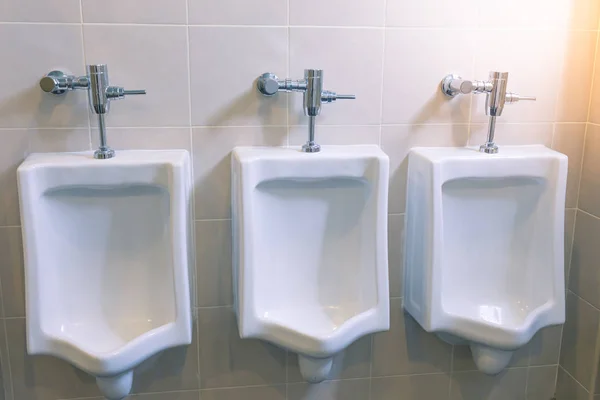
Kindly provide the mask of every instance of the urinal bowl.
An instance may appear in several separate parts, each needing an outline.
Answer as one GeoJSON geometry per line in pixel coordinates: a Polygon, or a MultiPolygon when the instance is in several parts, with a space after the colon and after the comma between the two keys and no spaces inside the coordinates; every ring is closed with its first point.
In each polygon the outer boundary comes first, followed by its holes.
{"type": "Polygon", "coordinates": [[[310,382],[318,382],[327,378],[332,367],[333,357],[364,334],[389,329],[389,309],[387,263],[387,202],[388,158],[377,146],[325,146],[319,154],[302,153],[294,149],[272,148],[235,148],[232,157],[232,204],[234,287],[235,304],[240,336],[265,340],[298,353],[301,374],[310,382]]]}
{"type": "Polygon", "coordinates": [[[404,308],[429,332],[435,332],[451,342],[457,338],[470,346],[474,360],[480,370],[487,373],[498,373],[509,363],[512,352],[527,343],[540,328],[565,322],[564,292],[564,216],[567,164],[566,156],[541,146],[503,146],[499,154],[489,155],[467,148],[430,148],[414,149],[409,156],[406,227],[404,308]]]}
{"type": "Polygon", "coordinates": [[[168,348],[191,343],[192,320],[190,282],[193,278],[191,255],[190,193],[191,187],[189,157],[186,151],[121,151],[115,159],[95,160],[91,153],[32,154],[18,169],[18,175],[25,259],[27,310],[27,346],[29,354],[53,355],[65,360],[96,377],[99,388],[108,399],[124,398],[131,389],[133,368],[154,354],[168,348]]]}

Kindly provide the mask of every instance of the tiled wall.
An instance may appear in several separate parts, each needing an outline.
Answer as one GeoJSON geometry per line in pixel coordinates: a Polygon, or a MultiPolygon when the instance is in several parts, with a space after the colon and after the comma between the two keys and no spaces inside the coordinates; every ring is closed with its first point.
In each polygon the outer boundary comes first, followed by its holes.
{"type": "Polygon", "coordinates": [[[567,319],[563,331],[557,386],[557,400],[600,400],[600,252],[598,247],[600,234],[600,164],[598,155],[600,151],[600,54],[596,51],[593,84],[580,178],[580,186],[576,214],[576,221],[571,263],[567,276],[567,319]]]}
{"type": "MultiPolygon", "coordinates": [[[[497,130],[498,144],[544,143],[570,155],[566,241],[571,244],[595,53],[600,3],[596,0],[505,0],[500,4],[486,0],[83,0],[0,0],[0,270],[1,290],[0,356],[4,399],[21,400],[97,398],[98,392],[93,379],[56,358],[26,356],[20,224],[14,169],[29,152],[89,150],[96,145],[95,119],[89,115],[85,92],[77,92],[58,98],[43,94],[36,83],[43,74],[58,67],[80,75],[88,63],[108,63],[112,84],[148,89],[148,95],[115,102],[108,117],[109,143],[116,148],[185,148],[192,153],[194,165],[198,304],[198,321],[193,345],[165,352],[136,370],[134,392],[146,400],[336,400],[547,400],[553,395],[562,328],[546,329],[516,355],[509,369],[494,378],[477,372],[466,348],[450,346],[423,331],[401,309],[402,245],[407,151],[414,146],[459,146],[483,143],[486,121],[483,110],[484,96],[446,99],[437,90],[440,79],[451,72],[473,79],[486,79],[489,69],[510,71],[510,90],[539,97],[537,102],[507,106],[497,130]],[[229,203],[229,153],[235,145],[299,146],[305,139],[306,128],[299,94],[263,98],[254,91],[254,79],[268,70],[282,77],[300,78],[304,68],[324,68],[326,89],[357,94],[357,100],[325,105],[316,136],[321,144],[379,143],[391,159],[389,226],[391,295],[391,331],[360,339],[336,360],[334,380],[317,385],[303,383],[293,354],[256,340],[239,340],[232,310],[229,203]]],[[[593,202],[586,203],[583,191],[578,230],[599,229],[593,202]]],[[[596,319],[583,319],[582,324],[598,323],[597,294],[583,300],[572,293],[568,309],[589,309],[596,319]]],[[[598,126],[592,124],[588,136],[589,149],[598,126]]],[[[586,275],[582,275],[582,285],[595,282],[586,275]]]]}

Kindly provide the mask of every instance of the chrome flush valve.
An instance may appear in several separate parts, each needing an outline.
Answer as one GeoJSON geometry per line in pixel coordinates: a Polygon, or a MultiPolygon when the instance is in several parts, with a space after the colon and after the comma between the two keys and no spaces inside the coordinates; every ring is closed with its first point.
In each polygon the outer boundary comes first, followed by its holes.
{"type": "Polygon", "coordinates": [[[105,64],[87,65],[87,75],[78,77],[72,75],[68,75],[61,71],[52,71],[45,76],[40,81],[40,86],[43,91],[55,95],[62,95],[69,91],[80,89],[84,89],[88,91],[88,97],[90,106],[94,113],[98,115],[98,119],[100,135],[100,145],[93,155],[97,159],[108,159],[114,157],[115,153],[106,143],[106,131],[104,115],[108,113],[110,108],[110,100],[121,99],[129,95],[146,95],[146,90],[126,90],[122,87],[114,86],[109,86],[108,70],[105,64]]]}
{"type": "Polygon", "coordinates": [[[315,69],[304,69],[304,80],[295,80],[287,79],[281,80],[275,75],[271,73],[262,74],[258,79],[257,84],[257,88],[259,92],[266,96],[272,96],[281,91],[286,92],[303,92],[303,104],[304,114],[309,117],[309,136],[308,141],[301,147],[304,152],[314,153],[320,151],[320,146],[315,141],[315,118],[320,114],[323,103],[332,103],[338,100],[347,99],[355,99],[355,95],[342,95],[331,91],[323,90],[323,70],[315,69]]]}
{"type": "Polygon", "coordinates": [[[449,97],[455,97],[460,94],[481,93],[486,93],[486,102],[485,111],[487,116],[489,116],[488,135],[486,143],[480,146],[480,151],[490,154],[494,154],[498,152],[498,148],[494,141],[496,118],[502,115],[506,103],[515,103],[524,100],[535,101],[536,97],[526,96],[521,96],[515,93],[507,92],[508,72],[501,72],[491,71],[489,75],[488,81],[474,81],[464,80],[460,77],[456,75],[448,75],[441,81],[441,89],[444,94],[449,97]]]}

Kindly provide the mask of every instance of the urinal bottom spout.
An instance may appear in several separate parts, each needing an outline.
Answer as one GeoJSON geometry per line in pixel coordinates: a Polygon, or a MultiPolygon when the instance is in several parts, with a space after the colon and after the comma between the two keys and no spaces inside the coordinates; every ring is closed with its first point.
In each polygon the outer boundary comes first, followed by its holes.
{"type": "Polygon", "coordinates": [[[470,349],[475,363],[479,370],[487,374],[492,375],[497,374],[507,367],[512,357],[513,351],[507,351],[493,348],[478,344],[471,344],[470,349]]]}
{"type": "Polygon", "coordinates": [[[133,370],[129,370],[121,374],[107,377],[96,377],[96,382],[100,390],[105,397],[110,400],[120,400],[128,396],[132,388],[133,374],[133,370]]]}
{"type": "Polygon", "coordinates": [[[315,358],[298,354],[299,365],[302,376],[310,383],[319,383],[327,379],[331,370],[333,363],[333,357],[325,358],[315,358]]]}

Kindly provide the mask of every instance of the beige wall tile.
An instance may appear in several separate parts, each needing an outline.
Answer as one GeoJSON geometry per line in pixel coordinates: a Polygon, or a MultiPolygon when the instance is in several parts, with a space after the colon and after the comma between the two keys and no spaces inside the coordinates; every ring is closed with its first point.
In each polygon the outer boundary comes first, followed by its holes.
{"type": "Polygon", "coordinates": [[[18,226],[13,228],[0,228],[0,278],[2,286],[2,293],[3,309],[6,317],[25,317],[25,298],[24,275],[23,252],[21,229],[18,226]]]}
{"type": "Polygon", "coordinates": [[[132,395],[126,399],[137,400],[199,400],[199,391],[181,391],[179,392],[169,392],[149,394],[144,394],[132,395]]]}
{"type": "Polygon", "coordinates": [[[0,186],[2,189],[0,192],[0,226],[13,226],[20,225],[19,200],[17,186],[17,177],[16,172],[19,165],[24,159],[28,152],[28,134],[26,130],[0,130],[0,140],[3,144],[0,148],[0,186]]]}
{"type": "Polygon", "coordinates": [[[217,306],[233,305],[232,280],[232,237],[230,220],[221,220],[217,221],[196,221],[196,271],[197,303],[198,307],[217,306]]]}
{"type": "Polygon", "coordinates": [[[479,14],[479,1],[475,0],[461,0],[450,2],[442,2],[435,0],[428,0],[416,2],[408,2],[401,0],[388,0],[386,14],[386,26],[391,27],[448,27],[465,28],[476,27],[479,14]]]}
{"type": "MultiPolygon", "coordinates": [[[[350,145],[373,144],[379,144],[380,125],[350,126],[337,126],[319,125],[316,129],[316,141],[321,145],[350,145]]],[[[290,126],[289,137],[289,146],[300,146],[307,142],[308,136],[308,128],[305,124],[300,126],[290,126]]]]}
{"type": "Polygon", "coordinates": [[[404,213],[405,209],[408,160],[407,155],[412,147],[421,146],[434,146],[441,147],[466,146],[468,139],[468,126],[464,125],[405,125],[401,126],[382,126],[381,143],[382,148],[390,158],[389,213],[404,213]]]}
{"type": "Polygon", "coordinates": [[[568,156],[568,172],[567,183],[566,208],[576,208],[579,194],[579,185],[581,173],[581,165],[582,163],[586,124],[555,124],[552,148],[568,156]]]}
{"type": "MultiPolygon", "coordinates": [[[[304,69],[311,68],[323,69],[324,89],[333,91],[339,94],[356,94],[356,100],[340,100],[332,104],[325,104],[318,119],[319,123],[333,125],[364,125],[379,124],[381,119],[381,102],[383,47],[384,32],[380,29],[338,28],[290,27],[289,64],[290,78],[299,79],[304,76],[304,69]]],[[[302,109],[303,96],[297,93],[288,96],[289,113],[288,120],[290,125],[308,124],[302,109]]],[[[380,4],[379,0],[375,0],[371,3],[380,4]]]]}
{"type": "Polygon", "coordinates": [[[450,99],[441,92],[439,82],[449,73],[457,74],[469,79],[485,79],[483,78],[467,78],[474,75],[473,67],[474,47],[474,35],[468,30],[416,29],[386,30],[383,100],[382,122],[386,124],[464,123],[469,123],[471,96],[460,96],[450,99]],[[461,44],[461,56],[456,58],[454,50],[456,42],[461,44]],[[406,54],[410,54],[411,62],[407,62],[406,54]]]}
{"type": "Polygon", "coordinates": [[[286,78],[288,54],[288,29],[280,27],[189,27],[190,47],[192,126],[240,126],[287,125],[287,95],[283,93],[268,98],[256,91],[255,80],[266,71],[276,74],[282,79],[286,78]]]}
{"type": "Polygon", "coordinates": [[[600,318],[600,312],[570,292],[567,296],[566,321],[564,325],[563,332],[560,359],[560,365],[572,376],[579,382],[587,388],[591,388],[593,373],[593,369],[597,360],[594,359],[600,318]]]}
{"type": "Polygon", "coordinates": [[[65,22],[72,23],[81,22],[80,11],[80,5],[78,0],[50,0],[46,1],[30,0],[4,0],[0,2],[0,22],[65,22]]]}
{"type": "Polygon", "coordinates": [[[569,275],[569,289],[596,307],[600,307],[600,292],[598,289],[600,285],[600,270],[598,267],[598,261],[600,258],[600,248],[598,245],[597,239],[600,234],[600,219],[579,210],[577,214],[571,264],[569,275]]]}
{"type": "Polygon", "coordinates": [[[286,391],[284,385],[279,385],[277,386],[251,387],[239,388],[220,389],[202,390],[201,393],[201,400],[286,400],[286,391]]]}
{"type": "Polygon", "coordinates": [[[14,399],[13,393],[13,389],[11,369],[9,366],[9,362],[8,345],[6,338],[6,333],[5,324],[1,322],[0,327],[0,366],[2,370],[2,373],[0,381],[2,382],[2,390],[0,393],[0,398],[7,400],[14,399]]]}
{"type": "Polygon", "coordinates": [[[564,250],[565,254],[565,284],[568,288],[569,271],[572,260],[573,241],[575,229],[575,217],[578,211],[574,209],[570,209],[565,211],[565,246],[564,250]]]}
{"type": "Polygon", "coordinates": [[[486,375],[479,371],[469,372],[457,372],[452,375],[452,384],[450,400],[526,400],[526,392],[527,368],[519,368],[505,370],[494,376],[486,375]]]}
{"type": "Polygon", "coordinates": [[[555,390],[555,385],[557,373],[557,366],[547,366],[541,367],[530,368],[528,372],[527,389],[527,400],[549,400],[554,396],[555,390]]]}
{"type": "Polygon", "coordinates": [[[195,215],[197,219],[227,219],[231,217],[231,165],[230,154],[235,146],[282,146],[286,144],[287,138],[287,128],[259,127],[233,127],[231,128],[193,128],[193,149],[195,192],[195,215]]]}
{"type": "Polygon", "coordinates": [[[322,26],[383,26],[385,13],[385,0],[377,0],[366,2],[359,0],[332,0],[325,2],[317,0],[290,0],[289,5],[290,25],[297,25],[322,26]]]}
{"type": "MultiPolygon", "coordinates": [[[[558,84],[557,111],[556,120],[562,122],[587,122],[592,85],[593,69],[597,35],[597,31],[573,31],[569,32],[566,38],[566,44],[564,52],[562,71],[558,80],[558,84]]],[[[574,1],[571,3],[583,3],[588,0],[582,1],[574,1]]]]}
{"type": "Polygon", "coordinates": [[[413,318],[403,311],[401,304],[401,299],[392,299],[390,310],[390,331],[375,334],[373,338],[373,357],[372,376],[377,377],[395,375],[403,375],[442,372],[449,372],[452,347],[432,334],[425,332],[413,318]]]}
{"type": "Polygon", "coordinates": [[[327,381],[319,384],[299,383],[288,385],[288,400],[369,400],[369,379],[358,379],[360,380],[338,381],[327,381]]]}
{"type": "Polygon", "coordinates": [[[579,199],[579,208],[596,216],[600,216],[600,159],[597,155],[600,150],[600,125],[588,124],[586,136],[581,176],[579,199]]]}
{"type": "Polygon", "coordinates": [[[400,395],[403,400],[426,400],[424,399],[441,400],[447,398],[450,384],[450,380],[448,374],[431,374],[427,375],[403,376],[396,377],[378,378],[372,378],[371,389],[371,399],[375,400],[398,400],[400,395]]]}
{"type": "MultiPolygon", "coordinates": [[[[509,71],[508,90],[524,96],[536,96],[537,101],[525,101],[506,106],[499,122],[505,123],[554,122],[556,118],[556,104],[558,92],[553,85],[548,85],[547,76],[560,76],[565,47],[567,39],[565,31],[533,29],[521,30],[499,30],[487,30],[485,34],[477,35],[476,43],[475,70],[475,79],[484,80],[488,79],[489,71],[509,71]],[[490,47],[488,43],[496,43],[490,47]]],[[[488,118],[485,113],[485,95],[477,95],[473,97],[472,112],[472,123],[488,123],[488,118]]]]}
{"type": "MultiPolygon", "coordinates": [[[[161,128],[150,127],[146,128],[107,128],[107,141],[110,147],[116,150],[151,150],[182,149],[191,151],[191,130],[189,127],[179,128],[161,128]]],[[[92,148],[95,149],[99,146],[99,134],[98,130],[94,128],[91,134],[92,144],[92,148]]]]}
{"type": "Polygon", "coordinates": [[[589,400],[589,394],[586,389],[577,382],[567,373],[566,373],[562,367],[559,367],[558,371],[556,389],[556,400],[589,400]]]}
{"type": "Polygon", "coordinates": [[[529,347],[529,366],[536,366],[553,365],[558,364],[560,346],[562,331],[562,325],[558,325],[544,328],[537,332],[528,345],[529,347]]]}
{"type": "Polygon", "coordinates": [[[219,307],[217,308],[202,308],[198,310],[198,323],[200,335],[200,380],[202,389],[226,387],[258,385],[269,385],[285,383],[285,351],[263,341],[252,339],[240,339],[235,316],[231,307],[219,307]]]}
{"type": "Polygon", "coordinates": [[[404,280],[403,278],[404,268],[404,231],[405,227],[404,222],[404,215],[395,214],[388,217],[388,247],[389,269],[389,293],[391,298],[402,297],[404,280]]]}
{"type": "Polygon", "coordinates": [[[485,21],[479,21],[479,26],[484,27],[503,28],[535,28],[563,26],[567,23],[569,15],[569,0],[556,0],[553,7],[540,15],[537,11],[546,4],[543,0],[530,0],[526,2],[522,2],[517,0],[507,0],[503,3],[503,7],[493,7],[493,4],[486,2],[481,3],[481,14],[486,16],[485,21]]]}
{"type": "Polygon", "coordinates": [[[189,0],[189,24],[194,25],[285,25],[287,22],[287,3],[279,0],[255,0],[251,2],[243,0],[189,0]]]}
{"type": "Polygon", "coordinates": [[[151,24],[155,23],[164,24],[186,24],[186,0],[130,0],[126,1],[114,0],[104,0],[100,2],[93,0],[82,0],[83,14],[84,23],[140,23],[151,24]]]}
{"type": "MultiPolygon", "coordinates": [[[[110,83],[128,89],[146,89],[148,94],[141,96],[130,96],[120,102],[112,102],[109,113],[106,117],[106,124],[110,127],[133,127],[164,126],[168,127],[189,126],[189,90],[187,48],[187,29],[182,26],[116,25],[84,25],[84,43],[86,50],[86,64],[108,64],[110,83]]],[[[90,114],[91,126],[97,126],[97,117],[90,114]]]]}
{"type": "Polygon", "coordinates": [[[0,128],[75,127],[87,127],[87,98],[84,92],[72,93],[68,96],[53,96],[40,91],[39,80],[45,74],[57,68],[75,74],[83,74],[84,70],[81,27],[77,25],[47,24],[0,24],[0,53],[3,61],[0,65],[0,75],[6,78],[5,84],[0,94],[0,128]]]}

